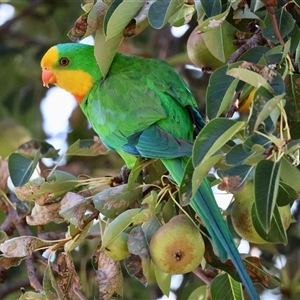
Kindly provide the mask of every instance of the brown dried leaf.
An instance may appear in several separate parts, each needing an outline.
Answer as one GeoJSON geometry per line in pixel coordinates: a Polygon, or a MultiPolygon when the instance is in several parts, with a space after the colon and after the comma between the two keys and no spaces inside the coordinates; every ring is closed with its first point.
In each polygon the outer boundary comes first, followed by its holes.
{"type": "Polygon", "coordinates": [[[2,251],[6,256],[11,257],[21,257],[30,256],[33,252],[42,247],[45,247],[51,245],[51,243],[47,242],[35,237],[31,236],[21,236],[23,237],[19,237],[13,238],[4,242],[4,243],[0,244],[0,251],[2,251]]]}
{"type": "Polygon", "coordinates": [[[125,263],[125,267],[127,271],[130,276],[134,277],[140,281],[143,285],[147,286],[147,280],[143,272],[143,266],[142,259],[137,255],[132,254],[126,258],[124,262],[125,263]]]}
{"type": "Polygon", "coordinates": [[[36,202],[29,216],[26,216],[26,220],[27,224],[32,226],[39,225],[44,225],[53,222],[58,224],[64,222],[64,220],[59,214],[59,212],[61,208],[61,202],[57,202],[59,203],[55,203],[48,205],[44,206],[40,206],[36,202]]]}
{"type": "Polygon", "coordinates": [[[88,5],[87,9],[83,9],[87,12],[79,17],[76,21],[73,28],[69,31],[68,35],[71,40],[75,42],[79,42],[82,39],[94,33],[98,28],[102,28],[103,24],[104,17],[107,10],[107,5],[101,1],[97,1],[90,10],[90,4],[86,4],[88,5]]]}
{"type": "Polygon", "coordinates": [[[222,178],[222,182],[218,185],[218,189],[226,191],[232,193],[236,193],[241,191],[244,187],[244,185],[241,185],[243,178],[237,175],[238,176],[223,176],[222,178]]]}
{"type": "Polygon", "coordinates": [[[22,260],[26,258],[27,257],[7,257],[3,255],[1,256],[0,257],[0,264],[1,268],[9,269],[10,268],[14,266],[19,266],[22,261],[22,260]]]}
{"type": "Polygon", "coordinates": [[[5,190],[7,187],[7,180],[9,176],[8,166],[8,162],[0,157],[0,190],[5,190]]]}
{"type": "Polygon", "coordinates": [[[80,228],[84,225],[84,221],[83,218],[86,211],[91,202],[80,195],[72,192],[68,192],[63,198],[61,202],[61,208],[59,212],[61,216],[62,216],[72,224],[80,228]]]}
{"type": "Polygon", "coordinates": [[[94,143],[90,148],[93,152],[99,154],[99,155],[104,154],[105,154],[109,151],[98,136],[94,136],[93,141],[94,139],[94,143]]]}
{"type": "Polygon", "coordinates": [[[68,253],[63,252],[58,255],[57,263],[59,271],[59,275],[61,276],[58,281],[58,284],[60,289],[66,297],[68,299],[76,299],[77,291],[79,291],[82,287],[78,276],[76,272],[74,264],[71,255],[68,253]]]}
{"type": "Polygon", "coordinates": [[[27,200],[31,200],[34,201],[40,205],[44,205],[45,204],[51,199],[52,199],[53,193],[40,193],[41,186],[45,183],[45,182],[44,178],[40,177],[39,177],[19,187],[16,187],[14,191],[19,199],[23,201],[27,200]]]}
{"type": "Polygon", "coordinates": [[[99,300],[106,300],[110,299],[113,294],[116,293],[122,296],[123,279],[121,271],[119,262],[114,261],[106,255],[104,251],[100,251],[96,253],[98,261],[98,269],[96,272],[96,276],[95,278],[98,285],[99,293],[99,300]]]}
{"type": "Polygon", "coordinates": [[[76,42],[80,41],[83,36],[84,36],[87,30],[87,15],[81,15],[75,22],[74,27],[70,30],[69,35],[72,41],[76,42]]]}

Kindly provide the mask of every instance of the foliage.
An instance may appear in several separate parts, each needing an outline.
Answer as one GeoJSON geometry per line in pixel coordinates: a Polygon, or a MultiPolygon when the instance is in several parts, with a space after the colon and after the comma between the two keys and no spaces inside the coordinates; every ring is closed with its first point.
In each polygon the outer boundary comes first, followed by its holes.
{"type": "MultiPolygon", "coordinates": [[[[223,263],[215,253],[205,230],[189,210],[188,203],[210,169],[215,167],[218,178],[212,177],[212,185],[233,194],[242,191],[248,180],[253,180],[255,201],[252,210],[252,221],[261,239],[266,239],[272,227],[272,242],[261,246],[261,260],[248,254],[244,261],[254,283],[258,283],[265,289],[278,289],[283,297],[297,298],[299,294],[298,272],[289,268],[299,242],[299,231],[296,223],[286,232],[277,207],[295,204],[295,218],[299,215],[297,200],[300,189],[300,157],[299,66],[300,42],[299,20],[300,16],[300,5],[297,0],[284,3],[280,1],[203,1],[166,0],[158,1],[102,0],[82,6],[83,11],[68,34],[71,39],[77,42],[90,35],[95,35],[95,56],[101,72],[106,76],[115,53],[125,37],[135,37],[144,32],[150,27],[161,31],[167,25],[179,26],[197,21],[198,32],[205,33],[205,44],[217,60],[224,61],[224,24],[231,24],[236,30],[238,49],[223,66],[214,71],[210,76],[206,92],[206,112],[209,122],[195,139],[192,156],[186,169],[185,179],[180,187],[175,186],[160,161],[139,159],[130,174],[127,183],[121,182],[126,176],[94,177],[86,175],[75,176],[69,172],[60,170],[57,162],[45,175],[42,171],[33,179],[34,171],[39,170],[43,158],[56,158],[59,151],[45,141],[33,140],[21,145],[16,153],[12,153],[7,160],[0,160],[0,183],[3,207],[7,219],[1,224],[0,265],[4,270],[17,267],[25,260],[28,269],[33,266],[33,259],[45,264],[38,270],[44,274],[42,283],[36,275],[29,278],[31,285],[37,292],[27,291],[18,299],[64,299],[81,299],[92,298],[98,288],[99,299],[121,298],[125,292],[124,287],[128,279],[122,270],[122,264],[129,275],[145,286],[157,283],[162,293],[169,295],[171,288],[171,275],[163,273],[153,265],[149,251],[149,243],[153,234],[165,223],[180,213],[187,214],[203,234],[205,242],[205,259],[208,264],[219,271],[211,276],[208,265],[194,271],[210,288],[209,292],[202,287],[203,283],[187,277],[185,299],[209,295],[213,299],[218,299],[226,293],[226,299],[244,299],[239,277],[230,261],[223,263]],[[89,284],[86,274],[78,272],[76,249],[89,251],[91,257],[95,286],[89,284]],[[125,242],[130,254],[121,262],[110,259],[107,249],[122,233],[127,233],[125,242]],[[230,119],[245,102],[251,102],[248,113],[243,109],[238,120],[230,119]],[[279,269],[274,263],[283,253],[287,258],[287,267],[279,269]],[[7,193],[6,181],[9,175],[15,186],[16,199],[12,193],[7,193]],[[29,230],[31,226],[38,226],[38,233],[29,230]],[[14,236],[13,228],[18,230],[19,236],[14,236]],[[41,255],[46,250],[47,260],[41,255]],[[55,233],[56,228],[60,230],[60,234],[55,233]]],[[[70,157],[103,155],[107,152],[99,140],[78,140],[70,146],[60,160],[70,157]]],[[[49,14],[50,7],[43,3],[32,10],[34,15],[49,14]]],[[[233,233],[240,240],[231,225],[230,208],[223,212],[233,233]]],[[[44,50],[52,40],[49,36],[38,50],[44,50]]],[[[15,42],[0,48],[3,53],[12,47],[15,42]]],[[[6,23],[0,27],[1,36],[1,29],[10,27],[6,23]]],[[[30,111],[27,116],[34,117],[34,111],[30,111]]],[[[3,99],[9,96],[4,92],[3,99]]]]}

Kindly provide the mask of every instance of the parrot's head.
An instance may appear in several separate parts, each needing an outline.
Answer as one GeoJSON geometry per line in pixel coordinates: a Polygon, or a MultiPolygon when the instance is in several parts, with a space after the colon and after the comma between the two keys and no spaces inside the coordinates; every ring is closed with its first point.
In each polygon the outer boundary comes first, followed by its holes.
{"type": "Polygon", "coordinates": [[[51,84],[58,86],[73,94],[77,100],[79,104],[88,93],[96,81],[102,77],[94,56],[94,47],[78,43],[76,44],[68,43],[66,44],[59,44],[50,48],[45,54],[41,60],[42,76],[43,83],[47,88],[51,84]]]}

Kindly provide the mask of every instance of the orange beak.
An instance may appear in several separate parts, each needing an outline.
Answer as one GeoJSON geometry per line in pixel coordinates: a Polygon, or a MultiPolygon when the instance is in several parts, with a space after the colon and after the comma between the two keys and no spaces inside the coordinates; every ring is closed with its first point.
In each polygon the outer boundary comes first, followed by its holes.
{"type": "Polygon", "coordinates": [[[53,71],[43,70],[42,73],[42,77],[43,85],[48,88],[49,88],[49,84],[55,84],[56,82],[56,78],[52,72],[53,71]]]}

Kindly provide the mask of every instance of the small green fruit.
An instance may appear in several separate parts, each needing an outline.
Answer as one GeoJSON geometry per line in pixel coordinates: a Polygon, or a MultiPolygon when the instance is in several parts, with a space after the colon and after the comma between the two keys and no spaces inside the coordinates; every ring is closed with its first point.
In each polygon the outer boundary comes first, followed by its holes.
{"type": "Polygon", "coordinates": [[[198,33],[197,27],[193,30],[188,39],[187,44],[187,53],[192,63],[202,69],[206,71],[213,71],[218,68],[225,65],[228,59],[238,48],[238,46],[234,45],[233,41],[235,37],[235,31],[230,24],[226,24],[226,25],[223,31],[224,36],[223,41],[224,42],[223,47],[225,57],[225,61],[223,62],[217,59],[210,51],[206,45],[203,36],[208,33],[198,33]]]}
{"type": "MultiPolygon", "coordinates": [[[[235,194],[235,200],[232,209],[231,213],[232,223],[235,230],[241,237],[250,242],[258,244],[265,244],[269,242],[260,237],[255,228],[251,216],[251,210],[254,203],[254,194],[253,181],[248,181],[244,188],[241,192],[235,194]]],[[[278,207],[282,220],[285,230],[289,227],[291,220],[290,209],[290,205],[285,205],[287,206],[278,207]]]]}
{"type": "Polygon", "coordinates": [[[104,248],[104,250],[108,257],[109,257],[112,259],[117,261],[125,259],[129,254],[129,252],[127,244],[128,238],[128,234],[124,232],[122,232],[114,241],[104,248]]]}
{"type": "Polygon", "coordinates": [[[172,218],[169,222],[158,229],[153,235],[150,242],[150,253],[153,261],[157,268],[163,272],[173,274],[184,274],[192,271],[199,266],[203,257],[205,248],[203,239],[199,231],[186,215],[179,215],[172,218]]]}

